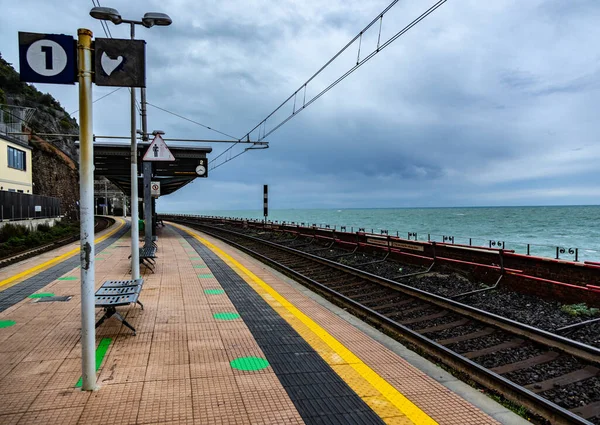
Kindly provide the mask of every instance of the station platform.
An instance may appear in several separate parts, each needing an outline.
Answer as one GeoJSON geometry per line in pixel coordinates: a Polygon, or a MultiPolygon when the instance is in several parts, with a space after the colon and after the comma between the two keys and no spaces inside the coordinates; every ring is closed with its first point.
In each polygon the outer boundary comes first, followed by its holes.
{"type": "MultiPolygon", "coordinates": [[[[140,297],[145,309],[133,305],[117,309],[137,329],[137,336],[115,319],[106,320],[96,331],[98,391],[84,392],[78,387],[81,373],[80,314],[78,255],[71,257],[68,247],[0,270],[0,424],[107,424],[380,424],[520,424],[526,421],[407,349],[270,268],[226,244],[183,226],[170,224],[159,232],[156,274],[143,269],[144,284],[140,297]],[[65,301],[44,302],[52,296],[72,297],[65,301]]],[[[121,220],[97,238],[96,287],[106,280],[128,279],[130,244],[125,223],[121,220]]],[[[98,308],[97,319],[104,313],[98,308]]]]}

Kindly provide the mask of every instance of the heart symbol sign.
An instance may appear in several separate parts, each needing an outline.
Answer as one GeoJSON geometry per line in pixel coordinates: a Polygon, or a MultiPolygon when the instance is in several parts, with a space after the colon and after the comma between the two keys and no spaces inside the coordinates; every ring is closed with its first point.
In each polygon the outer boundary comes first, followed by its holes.
{"type": "Polygon", "coordinates": [[[110,58],[106,53],[107,52],[103,52],[101,58],[101,62],[102,68],[107,75],[110,76],[115,69],[123,62],[123,56],[119,56],[115,59],[110,58]]]}

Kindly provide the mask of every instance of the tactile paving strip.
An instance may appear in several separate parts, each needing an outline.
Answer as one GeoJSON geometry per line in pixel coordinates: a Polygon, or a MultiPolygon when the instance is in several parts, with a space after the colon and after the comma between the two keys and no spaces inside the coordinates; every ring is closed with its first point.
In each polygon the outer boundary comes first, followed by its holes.
{"type": "MultiPolygon", "coordinates": [[[[23,281],[0,292],[0,312],[5,310],[21,301],[27,297],[80,265],[80,257],[76,255],[59,263],[23,281]]],[[[130,224],[125,224],[123,228],[103,241],[95,245],[95,252],[100,253],[107,247],[123,236],[129,230],[130,224]]]]}
{"type": "Polygon", "coordinates": [[[302,418],[308,424],[324,423],[333,424],[361,423],[368,424],[384,423],[380,417],[346,384],[296,331],[282,318],[233,270],[211,251],[182,231],[175,229],[198,252],[212,273],[224,289],[271,365],[302,418]]]}

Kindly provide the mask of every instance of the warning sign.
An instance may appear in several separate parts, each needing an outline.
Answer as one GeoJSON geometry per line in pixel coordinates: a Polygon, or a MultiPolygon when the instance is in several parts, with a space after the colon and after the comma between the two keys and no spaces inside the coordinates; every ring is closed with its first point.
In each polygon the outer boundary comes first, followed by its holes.
{"type": "Polygon", "coordinates": [[[165,142],[162,138],[160,134],[157,134],[148,148],[143,158],[143,161],[175,161],[174,157],[168,148],[165,142]]]}
{"type": "Polygon", "coordinates": [[[154,182],[151,182],[151,196],[153,197],[157,197],[157,199],[160,195],[160,182],[156,181],[152,181],[154,182]]]}

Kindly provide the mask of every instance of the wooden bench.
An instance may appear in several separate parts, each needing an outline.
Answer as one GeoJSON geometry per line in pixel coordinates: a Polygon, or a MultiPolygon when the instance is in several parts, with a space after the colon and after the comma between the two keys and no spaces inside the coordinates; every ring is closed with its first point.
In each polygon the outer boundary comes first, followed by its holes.
{"type": "Polygon", "coordinates": [[[130,324],[116,311],[116,307],[121,306],[125,306],[133,303],[138,304],[144,309],[143,304],[138,300],[143,286],[143,279],[137,279],[135,280],[123,280],[117,281],[113,280],[105,281],[95,294],[95,308],[104,308],[104,315],[98,321],[95,326],[97,328],[107,319],[114,316],[126,326],[132,330],[135,337],[136,333],[135,328],[130,324]]]}

